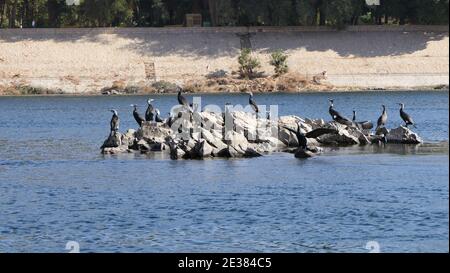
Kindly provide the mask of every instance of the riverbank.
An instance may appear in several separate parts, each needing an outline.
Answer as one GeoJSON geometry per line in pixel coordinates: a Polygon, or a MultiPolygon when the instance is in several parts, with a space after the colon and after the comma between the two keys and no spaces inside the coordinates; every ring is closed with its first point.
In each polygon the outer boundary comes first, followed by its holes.
{"type": "Polygon", "coordinates": [[[449,49],[448,26],[406,26],[396,27],[361,26],[339,31],[326,28],[209,28],[65,29],[16,29],[0,30],[0,94],[7,95],[36,94],[77,94],[81,95],[171,93],[180,87],[189,92],[240,92],[247,91],[260,92],[283,91],[301,92],[316,91],[448,89],[449,75],[449,49]],[[238,69],[237,57],[241,46],[250,46],[261,61],[264,76],[251,81],[241,80],[234,74],[238,69]],[[280,49],[289,55],[290,74],[285,77],[277,78],[273,76],[273,68],[268,64],[271,52],[280,49]],[[327,79],[319,82],[314,81],[313,76],[327,70],[327,79]]]}

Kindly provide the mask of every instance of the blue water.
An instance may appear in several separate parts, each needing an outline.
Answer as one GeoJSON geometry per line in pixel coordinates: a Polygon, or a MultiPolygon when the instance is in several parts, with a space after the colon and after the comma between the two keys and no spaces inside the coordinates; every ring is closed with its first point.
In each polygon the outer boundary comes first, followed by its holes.
{"type": "MultiPolygon", "coordinates": [[[[403,102],[418,124],[417,132],[431,145],[327,149],[324,155],[305,161],[297,160],[290,154],[275,154],[254,159],[190,161],[171,161],[159,155],[141,155],[101,156],[99,148],[109,131],[110,108],[117,108],[122,121],[121,129],[136,128],[129,104],[138,103],[144,112],[146,97],[0,97],[0,252],[64,252],[67,241],[78,241],[81,252],[309,252],[367,252],[365,246],[368,241],[378,241],[382,252],[449,252],[448,128],[449,92],[380,92],[366,93],[265,94],[255,98],[259,104],[278,105],[280,113],[327,119],[327,98],[334,97],[337,109],[350,116],[353,109],[358,111],[360,120],[376,120],[381,112],[381,104],[387,104],[390,117],[388,128],[400,125],[397,102],[403,102]]],[[[247,95],[202,95],[202,104],[247,103],[247,95]]],[[[176,100],[175,96],[153,96],[162,113],[167,113],[176,100]]]]}

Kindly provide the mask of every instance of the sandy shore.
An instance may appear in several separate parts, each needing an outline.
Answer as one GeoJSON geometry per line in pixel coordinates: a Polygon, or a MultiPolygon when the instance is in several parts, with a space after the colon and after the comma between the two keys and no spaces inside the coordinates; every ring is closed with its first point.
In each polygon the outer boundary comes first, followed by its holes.
{"type": "Polygon", "coordinates": [[[448,27],[417,27],[393,27],[389,28],[369,27],[351,28],[345,31],[335,31],[324,28],[274,28],[254,29],[236,28],[216,29],[212,28],[194,29],[181,28],[169,29],[152,29],[28,29],[0,30],[0,91],[23,86],[47,89],[67,94],[98,94],[106,87],[149,87],[156,81],[162,80],[184,86],[189,83],[204,81],[206,75],[216,70],[225,70],[230,74],[238,69],[237,58],[242,43],[250,43],[262,65],[262,69],[269,77],[274,69],[268,64],[271,51],[282,49],[290,56],[289,61],[290,71],[307,78],[326,70],[329,78],[322,87],[306,85],[305,89],[321,90],[372,89],[410,89],[444,87],[449,85],[449,44],[448,27]],[[249,41],[239,35],[250,32],[249,41]]]}

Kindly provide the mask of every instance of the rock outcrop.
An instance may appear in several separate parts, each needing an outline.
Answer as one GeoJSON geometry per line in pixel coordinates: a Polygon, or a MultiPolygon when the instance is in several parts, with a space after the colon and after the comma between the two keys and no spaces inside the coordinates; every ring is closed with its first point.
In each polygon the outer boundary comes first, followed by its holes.
{"type": "Polygon", "coordinates": [[[138,130],[129,130],[124,134],[117,132],[108,136],[101,148],[103,154],[114,154],[134,152],[146,153],[159,152],[167,153],[173,159],[239,158],[257,157],[276,152],[293,152],[297,158],[309,158],[321,152],[321,146],[335,146],[368,145],[381,142],[399,144],[421,144],[423,139],[406,127],[401,127],[390,130],[385,129],[380,136],[368,130],[362,130],[356,126],[343,125],[333,121],[328,123],[323,120],[304,119],[296,116],[283,116],[276,120],[261,119],[250,113],[237,111],[224,114],[207,112],[182,113],[168,123],[145,122],[138,130]],[[307,149],[292,149],[300,146],[296,134],[286,128],[296,130],[300,126],[300,133],[306,136],[308,145],[307,149]]]}

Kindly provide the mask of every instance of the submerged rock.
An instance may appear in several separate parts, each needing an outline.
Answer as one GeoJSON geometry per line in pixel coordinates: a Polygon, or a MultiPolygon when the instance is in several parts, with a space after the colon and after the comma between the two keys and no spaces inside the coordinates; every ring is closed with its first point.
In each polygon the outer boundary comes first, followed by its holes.
{"type": "Polygon", "coordinates": [[[103,148],[102,150],[102,154],[109,155],[107,154],[113,155],[127,153],[131,152],[130,151],[126,146],[118,146],[120,147],[110,148],[103,148]]]}
{"type": "Polygon", "coordinates": [[[311,151],[307,149],[298,149],[295,153],[295,157],[301,159],[305,159],[310,158],[315,156],[315,154],[311,151]]]}

